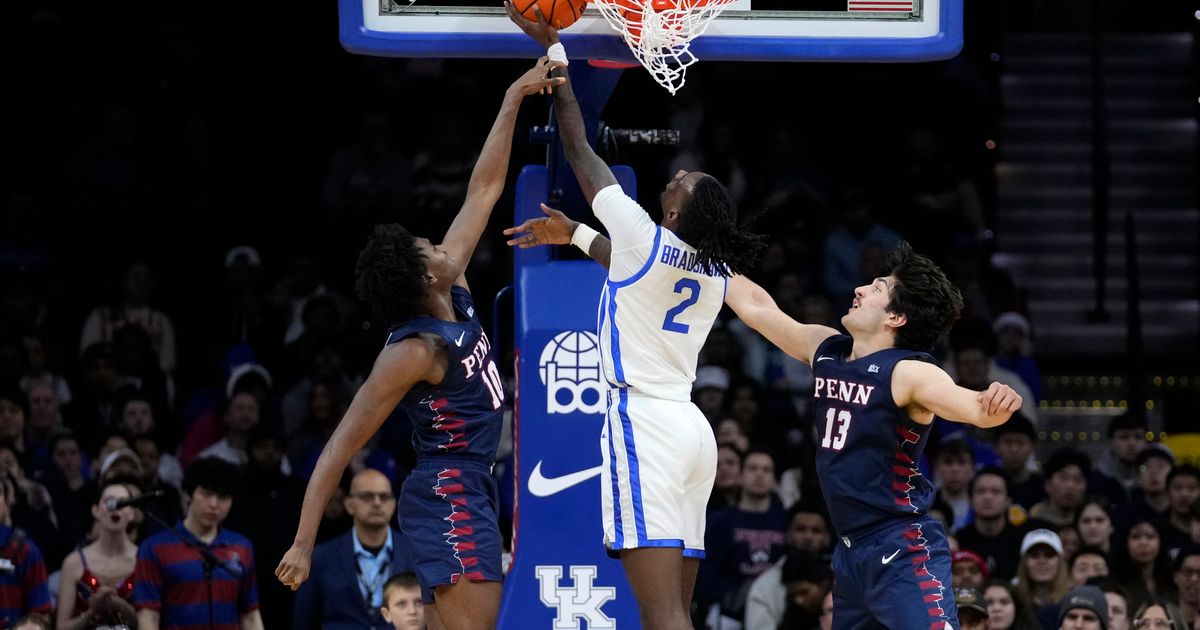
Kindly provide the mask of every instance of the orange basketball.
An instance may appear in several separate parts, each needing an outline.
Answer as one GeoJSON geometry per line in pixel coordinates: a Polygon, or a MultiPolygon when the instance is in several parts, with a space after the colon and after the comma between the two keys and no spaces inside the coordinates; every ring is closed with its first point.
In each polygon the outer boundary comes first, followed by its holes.
{"type": "Polygon", "coordinates": [[[528,19],[536,21],[537,17],[533,9],[537,5],[548,22],[557,29],[563,29],[572,25],[582,14],[589,0],[513,0],[513,4],[520,14],[528,19]]]}

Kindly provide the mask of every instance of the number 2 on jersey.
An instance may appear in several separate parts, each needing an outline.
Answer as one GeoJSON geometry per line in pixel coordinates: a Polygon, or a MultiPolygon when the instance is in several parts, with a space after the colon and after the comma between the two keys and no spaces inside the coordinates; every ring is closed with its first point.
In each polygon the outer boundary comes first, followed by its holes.
{"type": "Polygon", "coordinates": [[[831,448],[834,450],[842,450],[845,444],[851,420],[851,413],[846,410],[839,410],[831,408],[827,410],[825,433],[821,445],[824,448],[831,448]]]}
{"type": "Polygon", "coordinates": [[[663,330],[685,334],[689,333],[689,325],[674,321],[681,313],[698,301],[701,287],[698,281],[692,278],[682,278],[675,284],[674,293],[683,294],[685,290],[688,292],[687,296],[681,303],[667,311],[662,328],[663,330]]]}

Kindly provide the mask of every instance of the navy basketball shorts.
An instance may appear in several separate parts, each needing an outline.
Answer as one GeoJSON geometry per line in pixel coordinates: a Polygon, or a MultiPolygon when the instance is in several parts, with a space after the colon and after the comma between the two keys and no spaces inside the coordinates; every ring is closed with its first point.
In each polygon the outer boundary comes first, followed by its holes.
{"type": "Polygon", "coordinates": [[[432,601],[433,590],[438,586],[454,584],[464,579],[475,581],[501,581],[503,545],[497,521],[498,485],[488,465],[470,460],[458,460],[452,457],[420,461],[403,484],[398,510],[401,529],[412,546],[412,557],[417,577],[427,601],[432,601]]]}
{"type": "Polygon", "coordinates": [[[860,537],[839,539],[832,559],[835,578],[833,593],[833,629],[838,630],[855,630],[867,628],[888,628],[892,630],[958,630],[958,620],[951,582],[951,555],[944,529],[938,521],[928,517],[921,517],[910,521],[901,521],[860,537]]]}

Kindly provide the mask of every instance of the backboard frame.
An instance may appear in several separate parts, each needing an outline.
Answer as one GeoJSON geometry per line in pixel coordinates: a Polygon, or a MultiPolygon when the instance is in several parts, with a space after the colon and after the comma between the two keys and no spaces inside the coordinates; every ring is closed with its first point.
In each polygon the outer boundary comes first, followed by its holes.
{"type": "MultiPolygon", "coordinates": [[[[692,41],[691,51],[702,61],[794,61],[917,62],[941,60],[956,56],[962,47],[963,0],[914,0],[912,14],[779,11],[743,11],[735,7],[725,11],[705,34],[692,41]]],[[[499,0],[496,8],[422,7],[420,0],[392,15],[380,12],[381,0],[339,0],[340,43],[351,53],[375,56],[449,58],[532,58],[542,53],[538,46],[509,23],[499,0]],[[398,30],[385,20],[408,20],[398,30]]],[[[598,59],[627,62],[636,61],[625,44],[594,9],[589,9],[578,23],[560,33],[571,59],[598,59]]]]}

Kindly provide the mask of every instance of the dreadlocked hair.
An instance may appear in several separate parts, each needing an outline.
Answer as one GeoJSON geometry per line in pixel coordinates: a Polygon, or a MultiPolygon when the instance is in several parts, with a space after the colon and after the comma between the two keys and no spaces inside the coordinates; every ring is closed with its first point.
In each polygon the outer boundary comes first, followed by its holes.
{"type": "Polygon", "coordinates": [[[953,324],[959,317],[963,307],[963,300],[960,292],[940,269],[928,258],[914,252],[908,242],[903,242],[886,257],[883,266],[896,281],[891,292],[887,312],[905,316],[907,320],[896,332],[895,347],[930,352],[939,339],[948,332],[953,324]]]}
{"type": "Polygon", "coordinates": [[[400,224],[386,224],[376,226],[373,234],[360,252],[355,269],[357,295],[370,306],[374,314],[384,325],[389,326],[404,322],[421,314],[426,293],[425,277],[427,269],[423,255],[416,245],[414,236],[400,224]]]}
{"type": "Polygon", "coordinates": [[[748,273],[752,269],[765,244],[761,236],[749,232],[738,225],[736,203],[726,187],[711,176],[704,176],[695,186],[690,199],[682,214],[678,237],[697,249],[696,265],[706,274],[725,276],[748,273]]]}

